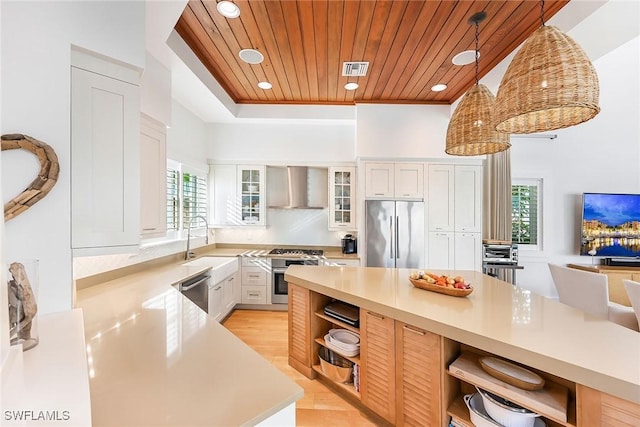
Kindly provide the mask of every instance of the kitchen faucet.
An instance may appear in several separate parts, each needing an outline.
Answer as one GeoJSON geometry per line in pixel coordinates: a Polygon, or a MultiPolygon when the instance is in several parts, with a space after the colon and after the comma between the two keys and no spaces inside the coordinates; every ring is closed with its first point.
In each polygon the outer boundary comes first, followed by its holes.
{"type": "Polygon", "coordinates": [[[196,256],[190,249],[190,234],[192,226],[194,220],[198,218],[202,219],[205,223],[206,236],[205,237],[205,244],[209,243],[208,237],[209,233],[207,220],[204,216],[200,215],[195,215],[197,216],[192,217],[189,223],[188,229],[187,244],[185,256],[185,261],[196,256]]]}

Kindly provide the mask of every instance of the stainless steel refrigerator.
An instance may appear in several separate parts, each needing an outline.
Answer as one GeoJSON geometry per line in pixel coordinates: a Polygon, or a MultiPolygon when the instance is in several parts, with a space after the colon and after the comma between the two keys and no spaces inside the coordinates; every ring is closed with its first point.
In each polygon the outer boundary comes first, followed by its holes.
{"type": "Polygon", "coordinates": [[[424,243],[425,239],[424,230],[424,202],[410,201],[387,201],[367,200],[365,205],[366,225],[366,265],[370,267],[407,268],[419,268],[424,266],[424,243]]]}

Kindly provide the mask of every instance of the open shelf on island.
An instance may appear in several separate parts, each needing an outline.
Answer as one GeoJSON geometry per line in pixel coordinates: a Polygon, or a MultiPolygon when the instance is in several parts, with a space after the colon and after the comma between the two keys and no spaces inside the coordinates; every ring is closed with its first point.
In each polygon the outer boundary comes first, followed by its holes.
{"type": "Polygon", "coordinates": [[[459,424],[462,424],[463,427],[474,427],[474,424],[471,422],[468,408],[464,402],[462,395],[455,399],[447,409],[447,416],[455,417],[459,424]]]}
{"type": "Polygon", "coordinates": [[[334,381],[330,378],[324,374],[320,365],[312,365],[313,369],[320,375],[325,378],[333,384],[339,388],[344,390],[359,400],[360,400],[360,393],[356,391],[352,383],[347,383],[347,384],[334,381]]]}
{"type": "Polygon", "coordinates": [[[576,426],[575,404],[571,402],[569,390],[563,385],[547,380],[543,389],[535,391],[524,390],[508,384],[490,375],[483,370],[478,360],[480,355],[470,352],[463,352],[449,367],[447,374],[507,399],[541,415],[557,424],[564,426],[576,426]]]}
{"type": "Polygon", "coordinates": [[[350,361],[357,364],[360,364],[360,360],[359,356],[354,356],[352,357],[344,355],[330,347],[326,345],[325,339],[321,338],[315,338],[315,342],[325,347],[341,356],[350,361]]]}
{"type": "Polygon", "coordinates": [[[354,327],[350,325],[335,318],[326,315],[322,312],[315,312],[315,315],[320,318],[324,319],[333,324],[339,326],[343,328],[359,334],[360,332],[359,328],[354,327]]]}

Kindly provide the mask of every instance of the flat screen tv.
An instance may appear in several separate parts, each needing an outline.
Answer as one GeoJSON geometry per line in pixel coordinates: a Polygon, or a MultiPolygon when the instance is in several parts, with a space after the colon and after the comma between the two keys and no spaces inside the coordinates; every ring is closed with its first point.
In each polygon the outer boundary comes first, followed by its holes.
{"type": "Polygon", "coordinates": [[[580,255],[593,255],[595,249],[595,256],[610,257],[640,257],[640,194],[583,193],[583,200],[580,255]]]}

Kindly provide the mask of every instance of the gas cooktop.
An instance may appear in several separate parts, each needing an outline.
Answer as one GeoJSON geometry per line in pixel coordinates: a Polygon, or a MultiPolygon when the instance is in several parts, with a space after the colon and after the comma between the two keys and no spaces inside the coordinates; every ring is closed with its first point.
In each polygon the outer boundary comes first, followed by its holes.
{"type": "Polygon", "coordinates": [[[323,250],[310,249],[284,248],[275,248],[270,251],[268,255],[274,255],[297,256],[307,255],[311,256],[323,256],[323,250]]]}

